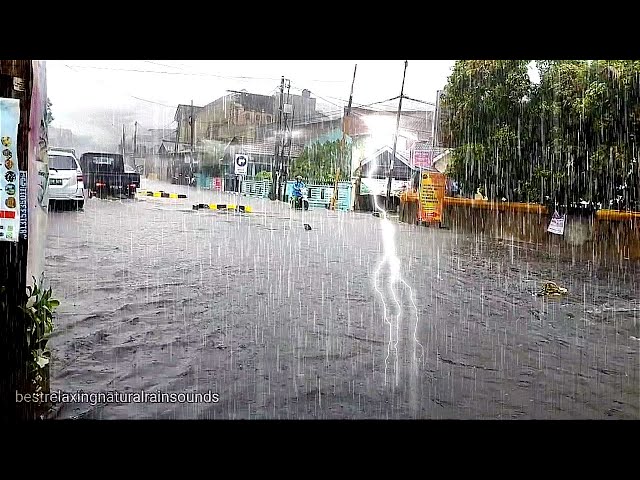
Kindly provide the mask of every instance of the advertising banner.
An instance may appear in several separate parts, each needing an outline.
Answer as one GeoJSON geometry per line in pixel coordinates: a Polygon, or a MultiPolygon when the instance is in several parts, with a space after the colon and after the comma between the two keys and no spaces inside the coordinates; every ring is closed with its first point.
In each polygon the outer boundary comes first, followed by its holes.
{"type": "Polygon", "coordinates": [[[423,222],[441,222],[443,210],[444,202],[446,179],[442,173],[428,172],[424,171],[421,175],[421,182],[419,194],[420,205],[419,212],[419,220],[423,222]]]}
{"type": "Polygon", "coordinates": [[[24,200],[20,187],[21,174],[18,168],[17,148],[18,132],[18,127],[20,120],[20,100],[11,98],[0,98],[0,232],[0,241],[6,241],[17,242],[19,238],[21,214],[24,200]]]}

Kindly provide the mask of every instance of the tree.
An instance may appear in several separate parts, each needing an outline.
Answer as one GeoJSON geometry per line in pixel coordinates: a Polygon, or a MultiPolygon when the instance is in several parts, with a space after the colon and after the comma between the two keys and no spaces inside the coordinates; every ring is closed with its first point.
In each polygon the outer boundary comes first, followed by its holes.
{"type": "Polygon", "coordinates": [[[322,144],[316,143],[306,147],[297,159],[293,161],[290,171],[295,176],[299,175],[306,179],[321,182],[330,182],[334,181],[338,168],[340,169],[340,180],[348,179],[350,175],[351,153],[349,148],[344,148],[344,158],[341,151],[341,142],[338,140],[331,142],[326,142],[322,144]]]}
{"type": "Polygon", "coordinates": [[[46,113],[45,122],[48,127],[51,123],[52,123],[54,119],[51,108],[52,107],[52,103],[49,98],[47,98],[46,109],[46,113]]]}
{"type": "Polygon", "coordinates": [[[443,129],[454,151],[448,174],[460,182],[464,193],[471,194],[482,185],[489,197],[545,203],[570,205],[583,200],[607,204],[611,200],[622,200],[622,204],[639,208],[640,194],[640,175],[638,170],[637,143],[640,127],[640,61],[613,60],[609,61],[542,60],[535,61],[541,80],[537,86],[529,80],[527,70],[529,61],[457,61],[445,88],[442,104],[447,114],[443,129]]]}
{"type": "Polygon", "coordinates": [[[442,96],[442,108],[447,111],[443,132],[454,150],[449,172],[460,184],[465,193],[471,194],[481,185],[490,198],[505,196],[511,200],[519,189],[517,179],[523,177],[522,146],[527,135],[527,106],[531,92],[531,83],[528,76],[528,60],[500,60],[496,61],[476,60],[457,61],[442,96]]]}

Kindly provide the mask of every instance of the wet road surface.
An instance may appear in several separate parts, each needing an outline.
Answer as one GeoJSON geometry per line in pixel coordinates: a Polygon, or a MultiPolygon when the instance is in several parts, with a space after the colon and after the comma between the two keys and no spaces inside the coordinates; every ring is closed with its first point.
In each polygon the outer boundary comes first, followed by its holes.
{"type": "Polygon", "coordinates": [[[374,276],[385,251],[382,241],[384,221],[369,214],[317,211],[293,212],[282,203],[203,192],[147,181],[144,186],[189,194],[189,199],[88,200],[84,211],[50,212],[46,272],[60,304],[50,345],[53,353],[51,389],[69,392],[218,392],[218,403],[185,403],[59,404],[58,418],[136,419],[444,419],[640,419],[640,265],[630,262],[604,267],[558,260],[519,244],[392,222],[402,282],[396,283],[397,304],[388,285],[393,273],[385,265],[374,286],[374,276]],[[230,202],[253,205],[255,212],[246,214],[191,210],[192,203],[230,202]],[[564,298],[539,298],[531,294],[546,280],[554,280],[570,291],[564,298]]]}

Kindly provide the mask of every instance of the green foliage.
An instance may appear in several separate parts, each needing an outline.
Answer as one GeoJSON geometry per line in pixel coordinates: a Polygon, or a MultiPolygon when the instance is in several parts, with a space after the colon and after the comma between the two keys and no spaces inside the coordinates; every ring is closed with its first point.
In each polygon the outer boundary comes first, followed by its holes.
{"type": "Polygon", "coordinates": [[[33,287],[29,286],[26,291],[28,291],[26,304],[20,309],[25,313],[26,325],[26,341],[31,353],[31,357],[29,361],[29,367],[30,371],[36,373],[34,383],[38,384],[42,379],[42,372],[49,363],[50,359],[50,352],[47,346],[49,337],[54,328],[53,317],[54,311],[59,305],[59,301],[52,298],[52,289],[45,290],[41,288],[42,280],[39,285],[35,278],[33,278],[33,287]]]}
{"type": "Polygon", "coordinates": [[[267,171],[261,171],[259,172],[258,172],[255,178],[255,180],[259,181],[272,180],[272,176],[271,172],[267,171]]]}
{"type": "Polygon", "coordinates": [[[544,202],[545,198],[566,204],[582,200],[604,203],[621,195],[628,206],[638,207],[640,192],[636,142],[640,126],[640,61],[613,61],[537,60],[536,66],[540,75],[540,84],[531,83],[527,73],[528,60],[504,61],[457,61],[446,87],[442,104],[448,114],[443,128],[454,152],[448,173],[462,184],[466,193],[474,192],[478,186],[484,186],[490,198],[506,197],[511,200],[544,202]]]}
{"type": "Polygon", "coordinates": [[[316,143],[306,147],[298,158],[294,160],[290,169],[291,178],[300,175],[309,181],[328,182],[334,181],[338,168],[340,172],[339,180],[344,180],[350,178],[351,154],[351,149],[345,147],[343,153],[340,140],[321,144],[316,143]]]}
{"type": "Polygon", "coordinates": [[[45,122],[48,127],[51,123],[52,123],[54,119],[51,108],[52,107],[52,103],[49,98],[47,98],[46,107],[46,111],[45,122]]]}

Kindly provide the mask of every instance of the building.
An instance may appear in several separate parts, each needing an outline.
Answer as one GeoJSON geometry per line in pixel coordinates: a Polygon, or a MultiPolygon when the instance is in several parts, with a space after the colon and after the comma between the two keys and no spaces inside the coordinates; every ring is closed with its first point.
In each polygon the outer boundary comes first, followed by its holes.
{"type": "MultiPolygon", "coordinates": [[[[246,139],[255,139],[261,137],[257,133],[260,128],[268,125],[272,125],[277,128],[280,94],[266,95],[252,93],[244,91],[232,91],[201,108],[196,109],[195,143],[202,139],[224,141],[229,141],[235,137],[246,139]]],[[[303,90],[301,95],[284,94],[284,102],[291,105],[291,120],[301,122],[307,122],[317,117],[316,106],[316,99],[311,97],[309,90],[303,90]]],[[[185,120],[184,107],[182,115],[176,112],[176,121],[184,123],[178,129],[185,132],[180,136],[179,141],[187,141],[191,134],[185,131],[188,123],[188,114],[185,120]]]]}
{"type": "MultiPolygon", "coordinates": [[[[346,132],[352,139],[352,173],[370,156],[384,147],[393,147],[397,121],[397,112],[375,110],[359,107],[353,107],[350,115],[345,121],[346,132]]],[[[403,110],[401,114],[396,145],[396,152],[413,165],[414,153],[422,147],[432,145],[433,135],[433,110],[403,110]]]]}

